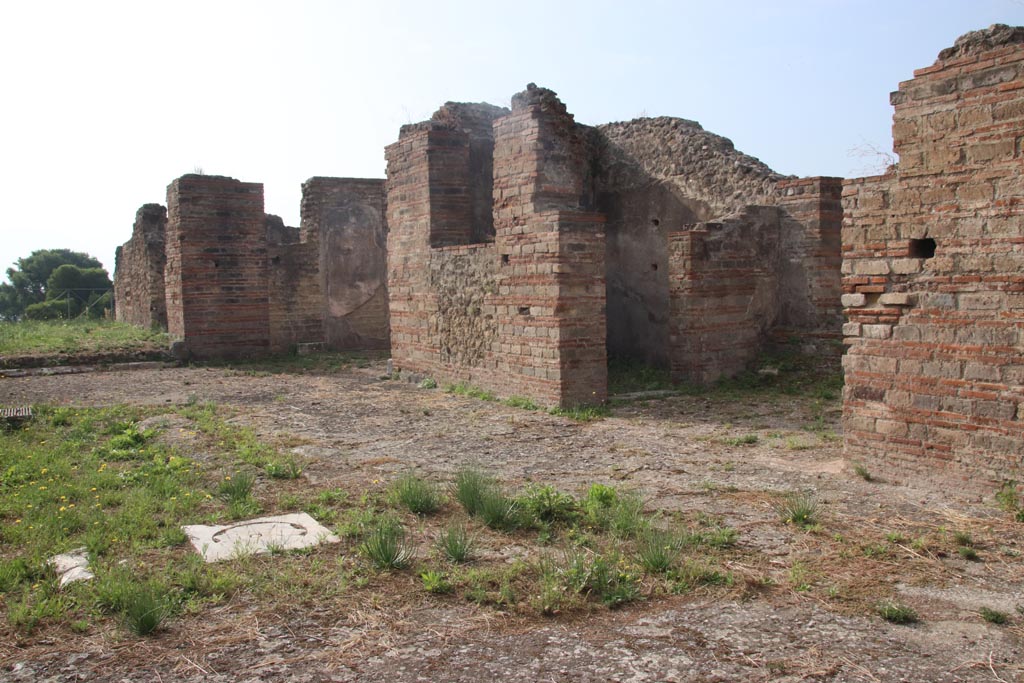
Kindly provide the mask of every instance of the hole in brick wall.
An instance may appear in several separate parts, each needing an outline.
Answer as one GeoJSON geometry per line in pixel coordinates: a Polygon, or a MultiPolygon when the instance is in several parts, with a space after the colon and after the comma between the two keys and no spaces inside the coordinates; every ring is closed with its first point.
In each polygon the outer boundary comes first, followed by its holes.
{"type": "Polygon", "coordinates": [[[657,271],[658,269],[658,264],[656,263],[652,263],[651,266],[651,270],[653,271],[657,271]]]}
{"type": "Polygon", "coordinates": [[[660,226],[660,221],[657,217],[651,220],[651,222],[652,226],[656,227],[660,226]]]}
{"type": "Polygon", "coordinates": [[[510,257],[509,254],[502,254],[501,257],[501,263],[504,265],[508,265],[510,261],[510,257]]]}
{"type": "Polygon", "coordinates": [[[218,268],[219,266],[219,261],[215,260],[212,261],[214,268],[218,268]]]}
{"type": "Polygon", "coordinates": [[[280,264],[281,259],[280,256],[273,256],[271,260],[273,264],[280,264]]]}
{"type": "Polygon", "coordinates": [[[530,313],[530,307],[528,306],[522,306],[518,307],[518,313],[521,315],[529,315],[530,313]]]}
{"type": "Polygon", "coordinates": [[[936,243],[934,239],[930,238],[925,238],[921,239],[911,239],[908,248],[908,256],[912,258],[919,258],[928,259],[934,257],[936,249],[936,243]]]}

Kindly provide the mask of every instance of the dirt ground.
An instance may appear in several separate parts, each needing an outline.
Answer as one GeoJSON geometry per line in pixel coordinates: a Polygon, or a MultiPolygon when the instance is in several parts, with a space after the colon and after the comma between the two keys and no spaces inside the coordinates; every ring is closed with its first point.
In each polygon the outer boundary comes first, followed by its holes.
{"type": "Polygon", "coordinates": [[[889,484],[881,470],[865,482],[843,461],[838,430],[839,403],[806,397],[675,396],[617,404],[610,418],[584,423],[381,379],[383,363],[318,375],[252,373],[222,368],[178,368],[0,379],[0,404],[169,405],[209,401],[238,410],[238,420],[263,435],[295,437],[308,485],[362,490],[412,468],[439,480],[448,480],[461,465],[477,463],[511,486],[540,481],[577,494],[593,481],[641,489],[651,509],[717,514],[738,531],[742,560],[729,567],[741,586],[727,594],[691,593],[640,601],[622,607],[547,618],[506,612],[455,600],[439,600],[410,585],[408,593],[357,591],[343,609],[300,606],[269,614],[244,595],[197,617],[177,619],[155,638],[139,639],[108,632],[82,636],[69,642],[0,643],[0,679],[14,681],[821,681],[1024,681],[1024,560],[1024,524],[1015,523],[987,497],[965,497],[960,491],[889,484]],[[811,491],[822,504],[822,529],[812,534],[781,523],[773,508],[778,492],[811,491]],[[869,606],[891,596],[913,607],[922,619],[915,625],[893,625],[879,618],[869,606]],[[970,531],[981,561],[963,560],[950,537],[956,531],[970,531]],[[1006,625],[987,623],[978,613],[983,606],[1012,615],[1006,625]],[[794,577],[794,566],[807,575],[807,587],[794,577]]]}

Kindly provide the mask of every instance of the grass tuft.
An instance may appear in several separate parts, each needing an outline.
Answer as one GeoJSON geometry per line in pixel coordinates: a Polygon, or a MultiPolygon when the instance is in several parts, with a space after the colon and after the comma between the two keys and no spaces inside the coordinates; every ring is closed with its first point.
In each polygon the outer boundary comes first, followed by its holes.
{"type": "Polygon", "coordinates": [[[1009,620],[1009,614],[996,610],[991,609],[987,607],[984,607],[979,610],[980,615],[986,622],[998,625],[1006,624],[1009,620]]]}
{"type": "Polygon", "coordinates": [[[363,543],[359,546],[360,552],[370,560],[376,568],[384,570],[403,569],[409,566],[414,558],[415,554],[414,548],[408,544],[404,530],[398,523],[392,520],[382,520],[377,526],[368,533],[363,543]]]}
{"type": "Polygon", "coordinates": [[[813,496],[807,493],[791,493],[786,495],[776,504],[775,509],[781,521],[786,524],[792,524],[806,530],[810,529],[819,523],[819,504],[813,496]]]}
{"type": "Polygon", "coordinates": [[[432,483],[421,478],[411,473],[403,474],[393,485],[390,494],[393,504],[401,506],[418,515],[428,515],[437,512],[443,504],[443,498],[437,487],[432,483]]]}
{"type": "Polygon", "coordinates": [[[468,532],[465,526],[459,525],[451,525],[441,532],[438,539],[438,547],[449,560],[455,563],[465,563],[471,559],[475,542],[468,532]]]}
{"type": "Polygon", "coordinates": [[[462,468],[456,475],[454,487],[454,496],[459,503],[470,516],[475,516],[478,512],[485,494],[495,485],[493,479],[486,475],[476,468],[462,468]]]}
{"type": "Polygon", "coordinates": [[[920,620],[915,610],[910,607],[891,599],[882,601],[876,605],[876,613],[882,618],[890,623],[899,624],[909,624],[916,623],[920,620]]]}
{"type": "Polygon", "coordinates": [[[679,559],[683,544],[681,539],[670,531],[658,529],[649,529],[637,538],[637,558],[645,570],[652,573],[665,573],[675,566],[679,559]]]}

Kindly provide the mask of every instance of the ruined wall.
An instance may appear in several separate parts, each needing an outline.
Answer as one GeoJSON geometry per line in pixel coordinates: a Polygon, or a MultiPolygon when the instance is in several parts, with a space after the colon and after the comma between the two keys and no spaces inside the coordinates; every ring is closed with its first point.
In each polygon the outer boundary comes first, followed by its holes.
{"type": "Polygon", "coordinates": [[[990,488],[1003,478],[1020,478],[1024,472],[1024,187],[1021,141],[1024,137],[1024,28],[997,27],[963,36],[930,67],[919,70],[890,97],[894,107],[894,150],[901,156],[898,168],[888,175],[847,181],[844,189],[843,274],[846,342],[843,433],[848,457],[882,467],[896,475],[959,479],[970,488],[990,488]]]}
{"type": "Polygon", "coordinates": [[[780,272],[780,311],[777,323],[780,334],[799,333],[804,340],[811,338],[838,341],[843,320],[841,302],[841,269],[842,194],[843,180],[831,176],[780,180],[777,185],[778,205],[785,213],[782,248],[785,254],[780,272]]]}
{"type": "Polygon", "coordinates": [[[321,270],[319,246],[315,241],[304,241],[301,229],[286,226],[278,216],[267,215],[265,220],[267,255],[269,341],[270,351],[276,353],[293,352],[300,343],[322,343],[324,339],[324,298],[321,283],[321,270]]]}
{"type": "Polygon", "coordinates": [[[782,215],[776,207],[751,207],[718,222],[699,223],[688,230],[669,234],[669,276],[671,303],[671,369],[673,378],[705,383],[740,372],[760,353],[779,312],[779,272],[782,215]]]}
{"type": "MultiPolygon", "coordinates": [[[[771,334],[776,338],[792,335],[838,339],[839,332],[841,181],[827,178],[785,179],[755,158],[737,151],[730,140],[703,130],[696,122],[664,117],[603,125],[596,128],[598,206],[608,216],[606,265],[609,353],[672,369],[676,378],[700,381],[739,371],[762,351],[771,334]],[[738,338],[719,338],[713,325],[688,317],[704,315],[704,304],[680,304],[699,294],[702,287],[677,284],[688,280],[687,265],[669,263],[671,252],[702,269],[716,270],[716,265],[700,265],[675,234],[695,224],[731,216],[728,233],[736,232],[737,215],[751,205],[785,207],[785,216],[770,220],[774,244],[769,254],[748,250],[731,253],[731,270],[775,274],[771,287],[777,296],[770,312],[751,311],[741,316],[755,326],[742,332],[738,338]],[[738,264],[745,254],[763,262],[738,264]],[[670,286],[670,268],[676,269],[676,283],[670,286]]],[[[739,277],[734,280],[719,273],[717,283],[703,288],[709,296],[731,298],[730,307],[749,297],[751,284],[739,277]],[[725,289],[730,281],[739,287],[732,293],[725,289]]],[[[755,240],[761,224],[746,225],[743,232],[755,240]]],[[[743,327],[739,318],[722,331],[743,327]]],[[[720,236],[718,225],[709,231],[720,236]]]]}
{"type": "Polygon", "coordinates": [[[384,180],[314,177],[304,182],[301,210],[301,240],[312,250],[311,263],[317,264],[319,276],[318,292],[324,339],[329,349],[339,350],[388,348],[389,342],[389,323],[387,297],[386,239],[384,180]]]}
{"type": "Polygon", "coordinates": [[[227,177],[188,174],[172,182],[167,191],[168,220],[167,224],[165,277],[168,329],[171,336],[184,342],[189,352],[196,358],[235,357],[263,354],[269,350],[269,327],[266,226],[263,205],[262,184],[246,183],[227,177]]]}
{"type": "Polygon", "coordinates": [[[481,234],[474,227],[470,140],[466,125],[454,126],[443,117],[403,128],[398,142],[388,147],[388,266],[393,357],[401,369],[431,375],[442,381],[464,380],[504,395],[521,394],[546,403],[569,404],[604,400],[606,389],[602,218],[586,210],[593,201],[584,136],[552,92],[532,86],[513,99],[513,112],[493,121],[493,244],[460,244],[481,234]]]}
{"type": "Polygon", "coordinates": [[[167,317],[164,282],[165,252],[165,238],[167,215],[166,207],[156,204],[146,204],[137,210],[131,239],[116,250],[114,280],[115,317],[119,321],[147,328],[166,329],[167,317]]]}

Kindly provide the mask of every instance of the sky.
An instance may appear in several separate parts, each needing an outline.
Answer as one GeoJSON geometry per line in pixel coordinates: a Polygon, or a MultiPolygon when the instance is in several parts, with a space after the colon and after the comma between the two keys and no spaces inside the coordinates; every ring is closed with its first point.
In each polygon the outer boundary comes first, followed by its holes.
{"type": "Polygon", "coordinates": [[[265,209],[297,227],[302,182],[312,176],[385,177],[384,147],[397,139],[400,125],[426,119],[446,100],[505,104],[530,81],[555,90],[579,122],[591,125],[646,116],[676,116],[697,121],[783,174],[855,177],[879,171],[891,146],[891,110],[887,95],[966,32],[998,23],[1024,26],[1024,0],[589,0],[349,1],[178,0],[174,2],[79,0],[71,2],[3,2],[0,11],[0,271],[38,248],[67,248],[93,254],[113,273],[115,248],[130,238],[135,212],[143,203],[166,203],[166,187],[176,176],[199,171],[265,184],[265,209]]]}

